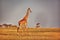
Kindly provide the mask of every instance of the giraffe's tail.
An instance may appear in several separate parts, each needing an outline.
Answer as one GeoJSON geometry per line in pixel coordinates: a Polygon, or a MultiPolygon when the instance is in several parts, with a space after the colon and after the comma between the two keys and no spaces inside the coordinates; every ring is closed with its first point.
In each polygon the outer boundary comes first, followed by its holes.
{"type": "Polygon", "coordinates": [[[19,27],[20,26],[20,22],[18,22],[19,27]]]}
{"type": "Polygon", "coordinates": [[[17,33],[19,30],[20,22],[18,22],[18,26],[19,25],[17,28],[17,33]]]}

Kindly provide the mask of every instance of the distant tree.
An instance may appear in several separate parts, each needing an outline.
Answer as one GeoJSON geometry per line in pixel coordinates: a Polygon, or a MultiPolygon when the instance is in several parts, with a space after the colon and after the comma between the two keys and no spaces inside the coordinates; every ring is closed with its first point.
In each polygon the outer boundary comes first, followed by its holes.
{"type": "Polygon", "coordinates": [[[37,23],[36,26],[36,28],[39,28],[40,27],[40,23],[37,23]]]}
{"type": "Polygon", "coordinates": [[[8,28],[13,27],[17,27],[17,25],[7,24],[2,24],[2,26],[8,28]]]}
{"type": "Polygon", "coordinates": [[[3,26],[1,25],[0,25],[1,28],[3,26]]]}
{"type": "Polygon", "coordinates": [[[8,25],[6,24],[1,24],[3,25],[1,26],[8,27],[8,25]]]}

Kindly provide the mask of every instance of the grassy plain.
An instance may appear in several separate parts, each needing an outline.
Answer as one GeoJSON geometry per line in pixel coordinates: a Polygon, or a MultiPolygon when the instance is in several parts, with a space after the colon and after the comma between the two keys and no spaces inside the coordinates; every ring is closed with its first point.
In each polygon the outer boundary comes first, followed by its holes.
{"type": "Polygon", "coordinates": [[[60,40],[60,28],[32,28],[20,29],[19,32],[17,32],[17,28],[12,27],[10,28],[0,28],[0,40],[60,40]]]}

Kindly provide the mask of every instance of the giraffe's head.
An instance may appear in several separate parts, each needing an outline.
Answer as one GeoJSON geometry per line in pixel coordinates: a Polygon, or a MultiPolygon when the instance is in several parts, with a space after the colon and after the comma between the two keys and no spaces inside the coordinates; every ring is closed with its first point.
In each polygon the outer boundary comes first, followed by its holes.
{"type": "Polygon", "coordinates": [[[32,12],[31,8],[28,8],[27,11],[31,13],[32,12]]]}

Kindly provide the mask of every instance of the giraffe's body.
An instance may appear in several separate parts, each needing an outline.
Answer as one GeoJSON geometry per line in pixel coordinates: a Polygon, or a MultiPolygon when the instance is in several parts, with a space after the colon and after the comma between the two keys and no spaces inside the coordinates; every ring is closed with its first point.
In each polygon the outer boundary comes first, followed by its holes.
{"type": "Polygon", "coordinates": [[[27,22],[27,20],[25,19],[23,19],[18,22],[18,23],[21,29],[22,28],[26,28],[27,22]]]}
{"type": "Polygon", "coordinates": [[[26,28],[27,24],[28,17],[30,12],[32,11],[30,10],[32,9],[28,8],[26,14],[23,19],[22,19],[18,21],[19,27],[17,30],[20,28],[26,28]]]}

